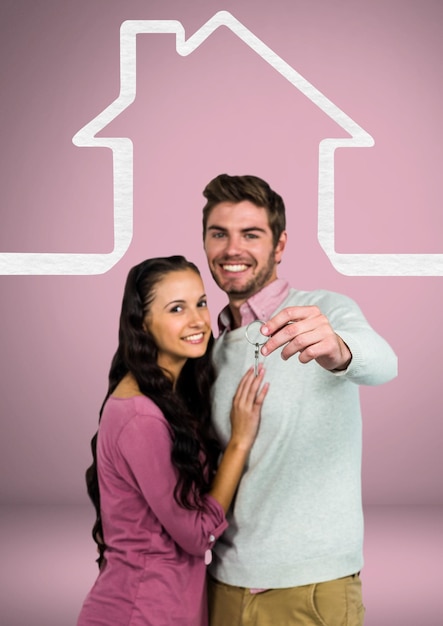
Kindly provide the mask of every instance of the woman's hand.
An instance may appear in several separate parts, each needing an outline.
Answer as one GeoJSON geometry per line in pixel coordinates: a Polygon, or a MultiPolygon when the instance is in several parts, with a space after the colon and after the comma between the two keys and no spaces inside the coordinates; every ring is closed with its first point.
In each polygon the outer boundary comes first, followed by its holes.
{"type": "Polygon", "coordinates": [[[231,422],[231,437],[225,450],[211,488],[210,495],[218,501],[226,513],[230,506],[244,469],[249,453],[258,431],[262,405],[269,387],[269,382],[262,386],[264,371],[263,366],[259,366],[259,373],[255,377],[253,367],[242,377],[234,397],[230,416],[231,422]]]}
{"type": "Polygon", "coordinates": [[[241,379],[234,397],[230,416],[231,424],[231,438],[230,443],[237,446],[243,447],[248,450],[251,448],[258,432],[261,414],[261,409],[269,387],[269,383],[262,385],[264,373],[264,368],[260,364],[257,377],[254,374],[254,369],[251,367],[241,379]]]}

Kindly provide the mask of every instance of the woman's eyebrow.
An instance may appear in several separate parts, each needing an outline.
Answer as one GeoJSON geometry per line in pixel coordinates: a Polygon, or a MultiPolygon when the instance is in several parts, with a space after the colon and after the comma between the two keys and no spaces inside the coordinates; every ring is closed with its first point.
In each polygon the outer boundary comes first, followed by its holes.
{"type": "Polygon", "coordinates": [[[186,301],[183,299],[179,299],[171,301],[166,304],[165,304],[164,308],[166,308],[173,304],[184,304],[186,301]]]}

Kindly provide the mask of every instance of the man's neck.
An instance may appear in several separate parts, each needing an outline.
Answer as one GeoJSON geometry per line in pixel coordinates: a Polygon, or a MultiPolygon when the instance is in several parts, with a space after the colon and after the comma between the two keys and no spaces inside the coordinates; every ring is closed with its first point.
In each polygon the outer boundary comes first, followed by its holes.
{"type": "Polygon", "coordinates": [[[232,330],[233,330],[240,327],[241,325],[241,320],[242,322],[240,310],[229,305],[230,312],[232,321],[232,330]]]}
{"type": "Polygon", "coordinates": [[[245,301],[245,299],[239,300],[230,300],[228,305],[230,311],[232,322],[232,329],[239,328],[242,324],[242,316],[240,310],[240,308],[245,301]]]}
{"type": "Polygon", "coordinates": [[[242,326],[242,315],[241,308],[243,304],[253,297],[259,293],[269,285],[273,284],[275,280],[277,280],[276,274],[268,283],[262,286],[259,290],[254,293],[249,295],[248,298],[242,297],[243,298],[237,297],[229,296],[229,301],[228,305],[231,317],[232,324],[230,329],[235,329],[242,326]]]}

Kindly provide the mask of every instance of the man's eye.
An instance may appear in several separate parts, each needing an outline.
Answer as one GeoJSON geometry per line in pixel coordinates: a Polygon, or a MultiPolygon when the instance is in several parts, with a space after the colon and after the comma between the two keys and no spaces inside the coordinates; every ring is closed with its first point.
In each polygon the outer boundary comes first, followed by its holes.
{"type": "Polygon", "coordinates": [[[258,235],[253,233],[246,233],[245,236],[246,239],[257,239],[258,237],[258,235]]]}
{"type": "Polygon", "coordinates": [[[225,237],[225,233],[221,232],[214,232],[212,236],[212,237],[217,239],[225,237]]]}

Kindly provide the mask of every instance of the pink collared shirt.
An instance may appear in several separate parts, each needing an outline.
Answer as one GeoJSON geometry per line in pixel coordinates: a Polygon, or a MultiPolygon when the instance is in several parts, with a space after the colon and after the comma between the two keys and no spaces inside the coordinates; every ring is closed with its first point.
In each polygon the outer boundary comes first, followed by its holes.
{"type": "MultiPolygon", "coordinates": [[[[289,284],[286,280],[277,278],[252,296],[240,306],[241,322],[241,326],[245,326],[257,319],[267,321],[278,307],[286,298],[289,292],[289,284]]],[[[220,334],[225,330],[229,331],[232,330],[232,318],[228,304],[220,313],[218,319],[218,326],[220,334]]]]}

